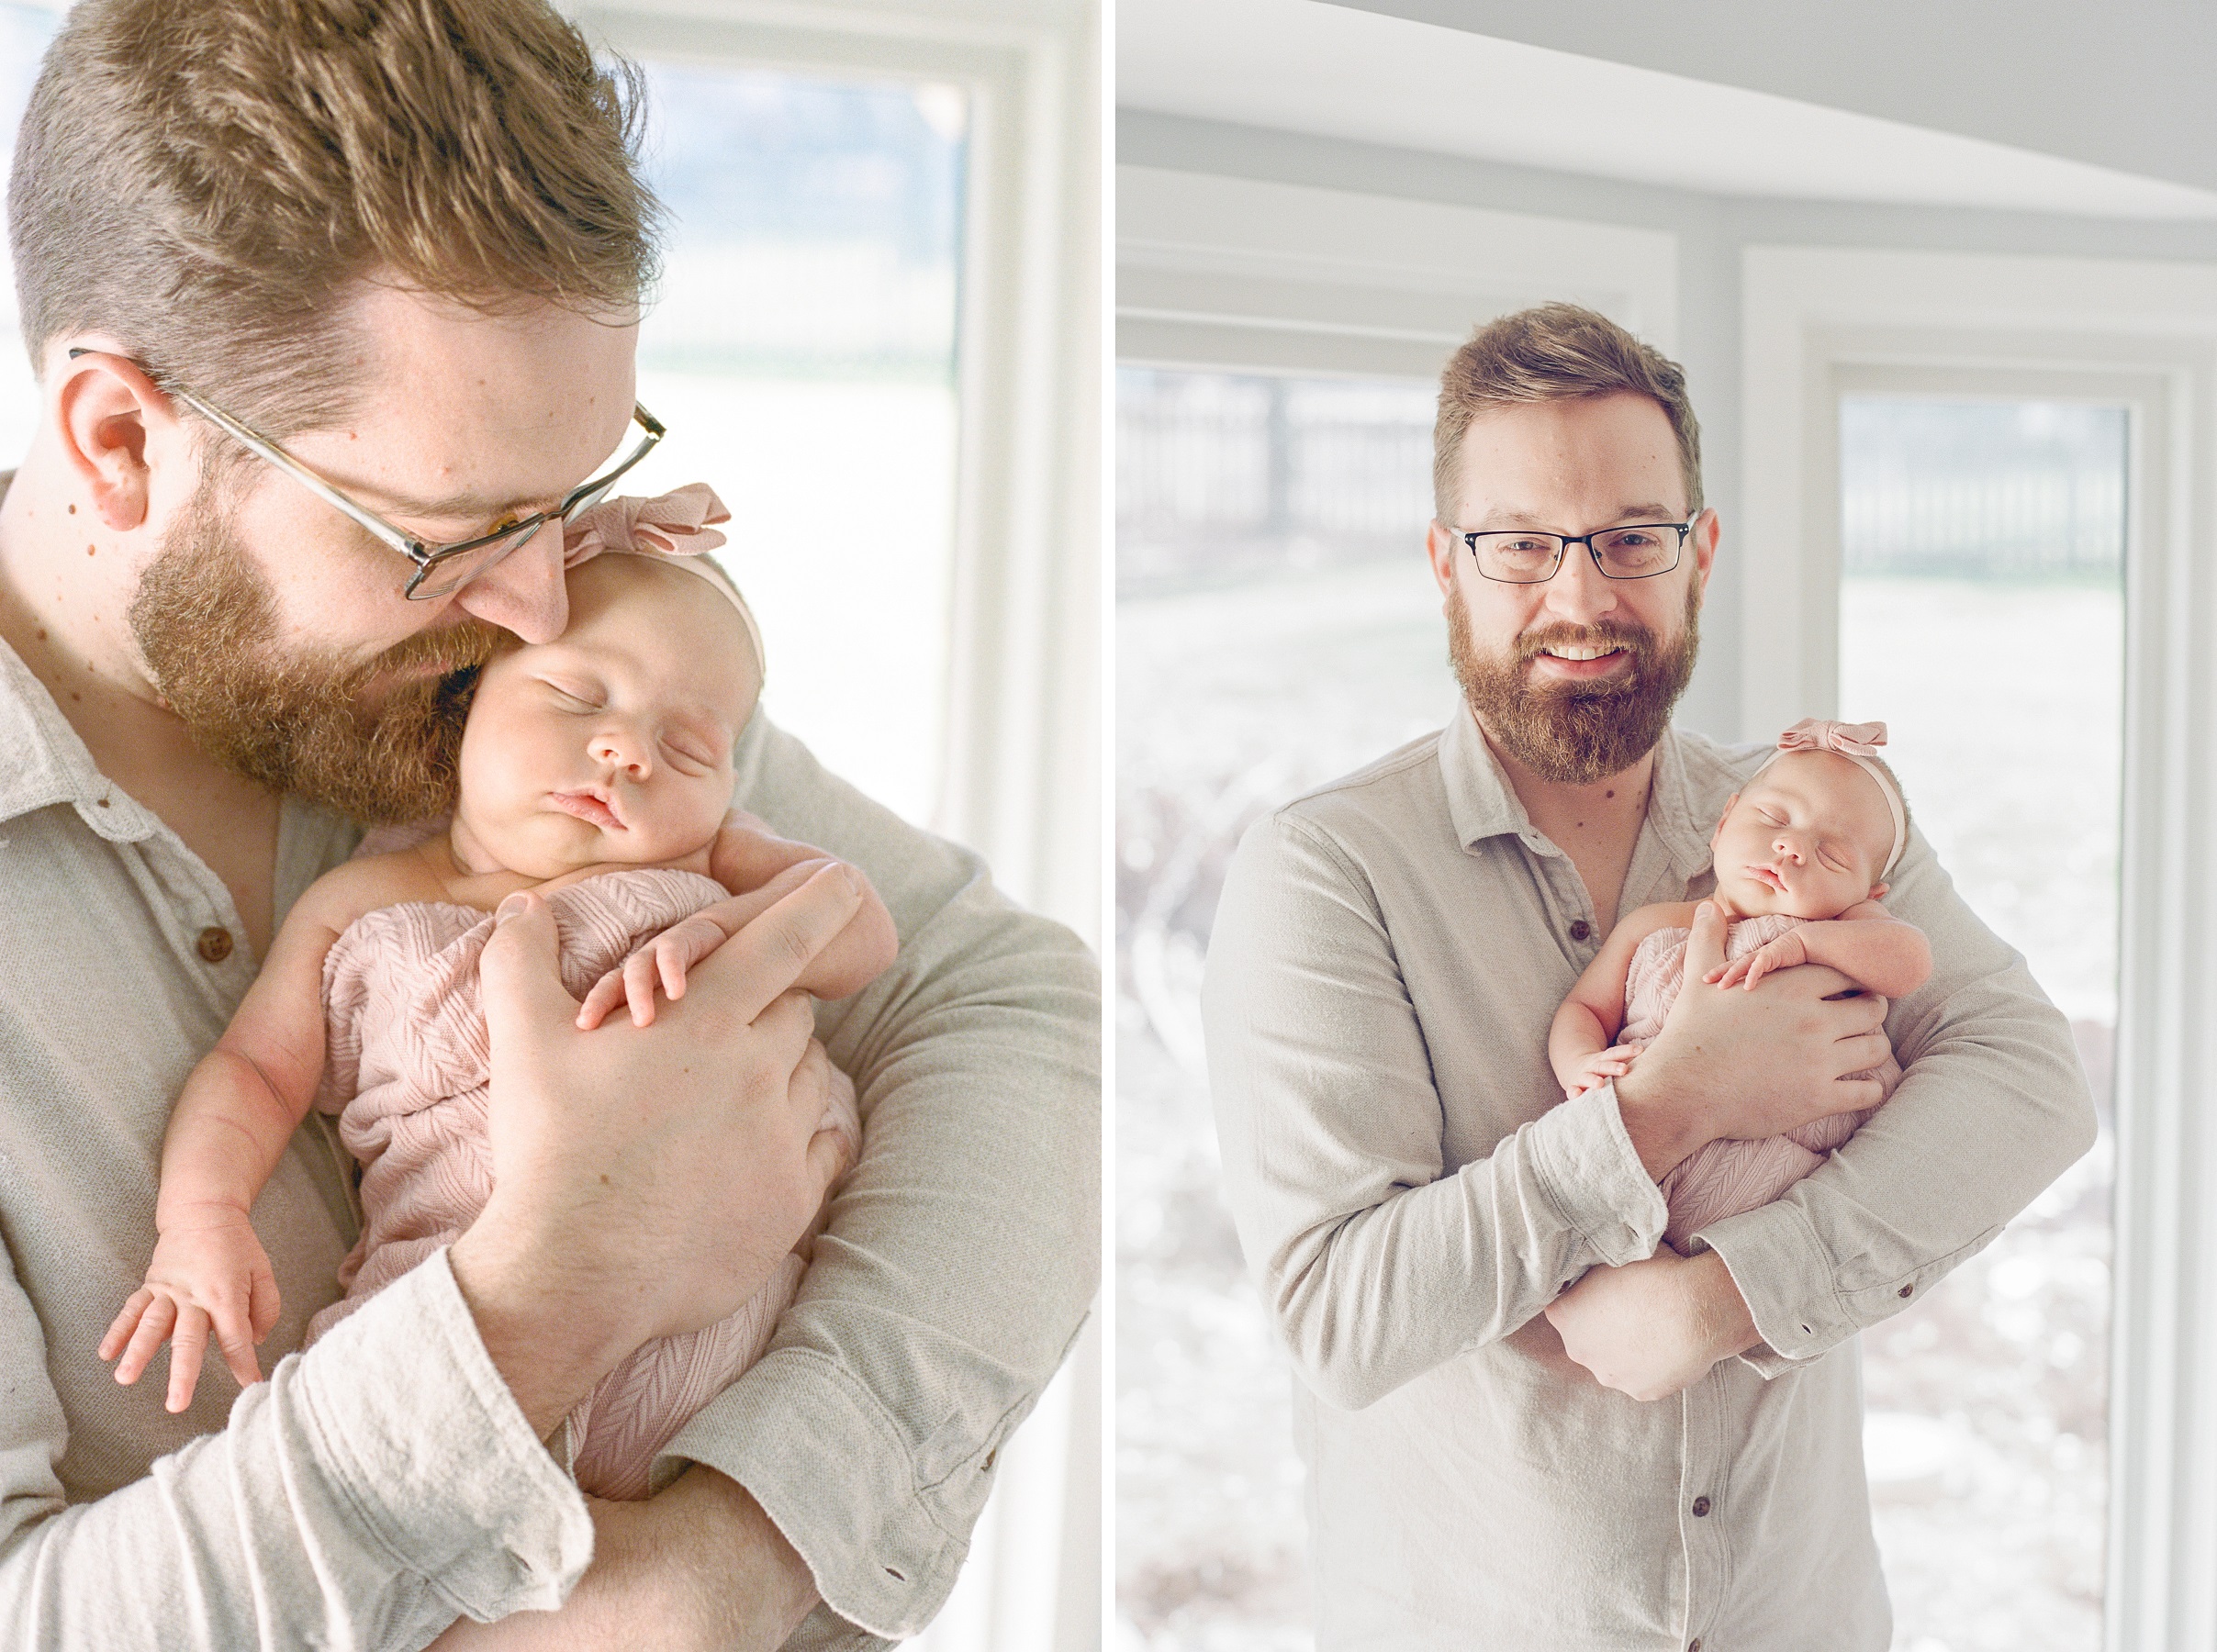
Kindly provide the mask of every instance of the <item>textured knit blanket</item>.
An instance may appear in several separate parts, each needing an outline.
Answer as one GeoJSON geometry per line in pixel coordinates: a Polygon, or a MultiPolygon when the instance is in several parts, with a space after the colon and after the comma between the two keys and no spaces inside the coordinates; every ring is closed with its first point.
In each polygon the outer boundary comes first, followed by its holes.
{"type": "MultiPolygon", "coordinates": [[[[316,1105],[339,1116],[342,1139],[362,1166],[363,1236],[340,1270],[346,1296],[310,1321],[310,1339],[464,1231],[484,1207],[492,1187],[487,1123],[489,1040],[476,972],[494,919],[468,906],[418,901],[378,910],[355,921],[334,943],[323,970],[328,1061],[316,1105]]],[[[697,1411],[761,1355],[806,1267],[801,1255],[788,1255],[768,1283],[729,1319],[693,1333],[649,1341],[605,1378],[567,1418],[572,1467],[581,1489],[607,1498],[644,1498],[654,1457],[697,1411]]],[[[558,929],[562,981],[577,999],[650,936],[726,895],[713,881],[689,873],[638,869],[599,875],[547,896],[558,929]]],[[[842,1129],[858,1153],[860,1125],[852,1083],[837,1072],[823,1127],[842,1129]]]]}
{"type": "MultiPolygon", "coordinates": [[[[1670,1211],[1664,1239],[1676,1249],[1688,1255],[1691,1236],[1708,1224],[1771,1202],[1816,1168],[1876,1111],[1873,1109],[1823,1117],[1780,1136],[1753,1140],[1714,1140],[1673,1168],[1659,1185],[1670,1211]]],[[[1629,966],[1626,987],[1626,1016],[1618,1042],[1643,1046],[1657,1035],[1683,984],[1689,930],[1677,928],[1658,931],[1642,940],[1629,966]]],[[[1803,921],[1786,915],[1765,915],[1732,922],[1728,929],[1726,957],[1733,961],[1786,932],[1803,921]]],[[[1890,1055],[1881,1068],[1853,1076],[1878,1079],[1883,1097],[1890,1097],[1902,1073],[1890,1055]]]]}

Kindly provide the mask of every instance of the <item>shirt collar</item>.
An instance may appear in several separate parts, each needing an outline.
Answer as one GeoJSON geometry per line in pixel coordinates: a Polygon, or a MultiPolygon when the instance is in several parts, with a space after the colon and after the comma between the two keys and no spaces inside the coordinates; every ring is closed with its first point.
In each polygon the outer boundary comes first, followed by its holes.
{"type": "Polygon", "coordinates": [[[8,752],[11,760],[0,768],[0,823],[58,803],[71,803],[96,834],[114,842],[138,841],[161,829],[157,819],[98,770],[86,746],[42,684],[5,641],[0,641],[0,749],[8,752]]]}
{"type": "MultiPolygon", "coordinates": [[[[1467,850],[1490,838],[1514,835],[1532,853],[1554,855],[1563,852],[1536,829],[1466,703],[1460,700],[1440,742],[1440,765],[1457,839],[1467,850]]],[[[1710,865],[1709,826],[1692,801],[1685,745],[1674,727],[1667,726],[1658,743],[1644,831],[1653,832],[1680,876],[1688,880],[1710,865]]]]}

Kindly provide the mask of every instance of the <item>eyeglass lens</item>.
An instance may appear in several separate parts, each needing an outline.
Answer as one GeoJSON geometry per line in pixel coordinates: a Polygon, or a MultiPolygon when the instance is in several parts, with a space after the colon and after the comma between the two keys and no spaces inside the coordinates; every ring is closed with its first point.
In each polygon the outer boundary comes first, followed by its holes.
{"type": "MultiPolygon", "coordinates": [[[[1633,525],[1596,534],[1590,541],[1606,577],[1641,578],[1666,572],[1675,565],[1683,535],[1676,525],[1633,525]]],[[[1552,576],[1564,553],[1565,541],[1557,535],[1520,532],[1473,534],[1471,541],[1482,572],[1490,578],[1509,583],[1537,583],[1552,576]]]]}

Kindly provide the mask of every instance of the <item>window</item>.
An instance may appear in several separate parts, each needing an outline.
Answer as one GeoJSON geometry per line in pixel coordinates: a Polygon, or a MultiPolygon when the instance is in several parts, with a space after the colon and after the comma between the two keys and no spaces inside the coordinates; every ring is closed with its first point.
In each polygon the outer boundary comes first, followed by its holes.
{"type": "Polygon", "coordinates": [[[1841,401],[1842,564],[1840,622],[1841,715],[1889,723],[1888,761],[1900,776],[1913,815],[1974,911],[2025,955],[2034,977],[2070,1020],[2103,1119],[2099,1142],[1992,1245],[1919,1303],[1864,1335],[1867,1467],[1899,1643],[1912,1648],[2099,1648],[2109,1461],[2107,1408],[2115,1137],[2110,1080],[2118,1007],[2118,883],[2122,775],[2126,410],[2116,407],[1849,395],[1841,401]]]}
{"type": "Polygon", "coordinates": [[[647,173],[672,217],[663,279],[641,333],[639,396],[672,433],[639,473],[638,492],[708,480],[733,512],[719,557],[758,610],[769,659],[765,708],[834,771],[915,821],[929,822],[936,808],[943,752],[957,420],[955,350],[968,100],[961,88],[936,83],[846,83],[644,57],[651,114],[647,173]]]}
{"type": "Polygon", "coordinates": [[[1260,813],[1442,724],[1455,702],[1437,591],[1424,555],[1434,390],[1427,384],[1124,369],[1117,378],[1117,509],[1118,1396],[1116,1407],[1119,1602],[1127,1646],[1260,1652],[1308,1645],[1302,1469],[1293,1447],[1289,1371],[1247,1277],[1222,1195],[1197,1008],[1202,962],[1225,864],[1242,830],[1260,813]]]}

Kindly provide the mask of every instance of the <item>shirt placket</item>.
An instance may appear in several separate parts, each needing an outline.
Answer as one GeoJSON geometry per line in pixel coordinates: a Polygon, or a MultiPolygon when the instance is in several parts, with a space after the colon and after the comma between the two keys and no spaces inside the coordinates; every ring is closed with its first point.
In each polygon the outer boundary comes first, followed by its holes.
{"type": "Polygon", "coordinates": [[[1685,1613],[1678,1640],[1687,1652],[1725,1652],[1713,1639],[1715,1617],[1730,1582],[1730,1560],[1724,1505],[1727,1495],[1725,1384],[1714,1371],[1681,1392],[1680,1484],[1677,1512],[1685,1579],[1685,1613]]]}

